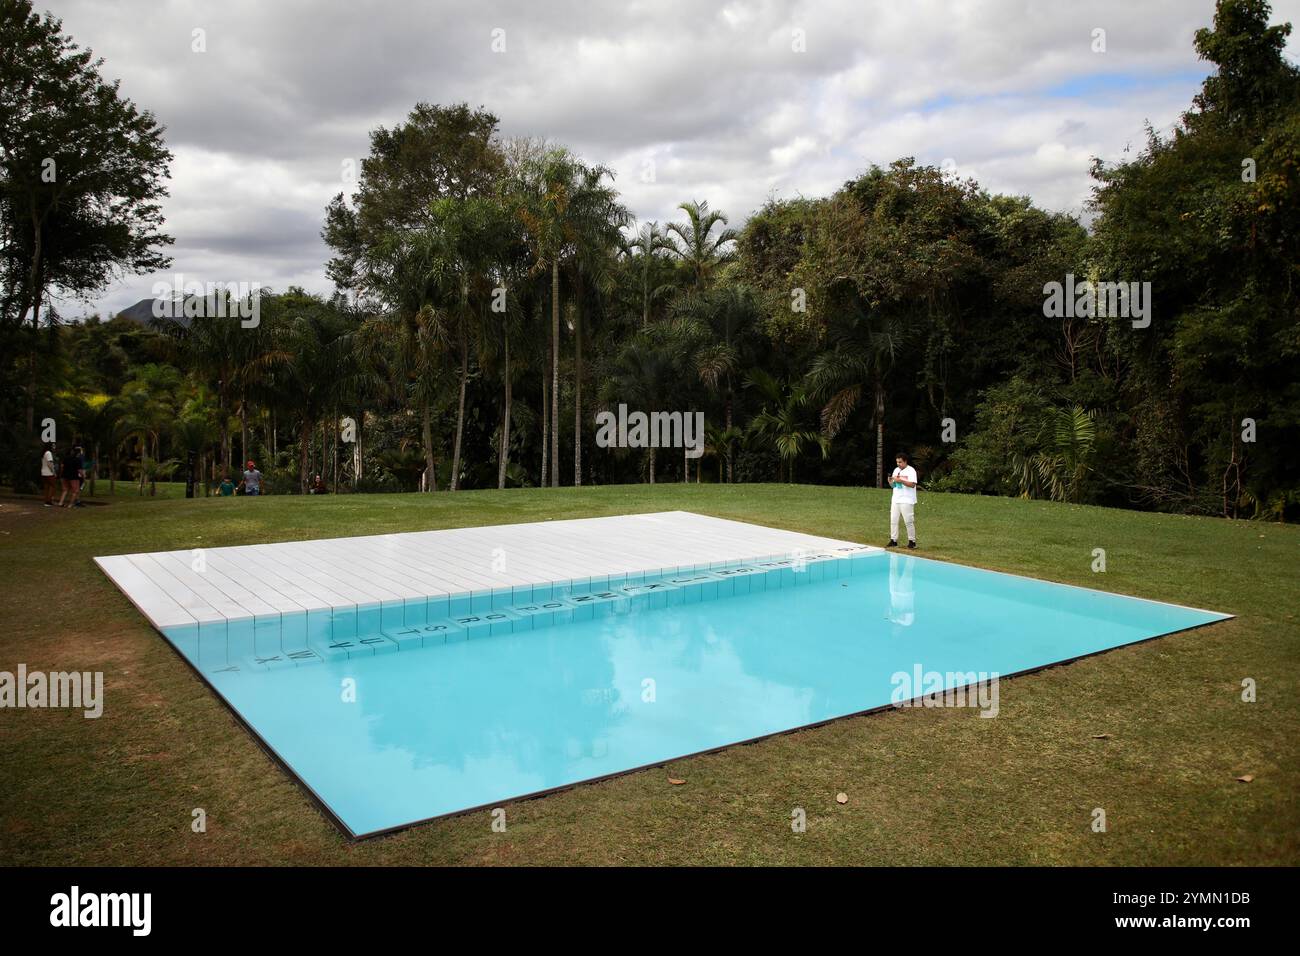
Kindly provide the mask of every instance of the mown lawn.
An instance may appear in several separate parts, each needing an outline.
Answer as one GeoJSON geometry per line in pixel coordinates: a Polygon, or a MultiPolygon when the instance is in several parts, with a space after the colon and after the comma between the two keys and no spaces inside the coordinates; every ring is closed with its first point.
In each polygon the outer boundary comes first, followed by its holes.
{"type": "Polygon", "coordinates": [[[100,720],[56,710],[0,710],[0,862],[15,864],[1293,864],[1300,856],[1300,528],[954,495],[925,495],[917,511],[923,555],[1229,612],[1237,619],[1009,680],[1002,685],[999,718],[981,720],[973,710],[904,710],[851,719],[508,806],[508,832],[493,833],[487,813],[471,813],[355,845],[346,841],[92,563],[93,555],[647,511],[681,509],[882,544],[888,493],[876,490],[798,486],[656,486],[417,495],[300,497],[184,501],[120,496],[108,506],[58,512],[0,498],[0,670],[103,670],[107,701],[100,720]],[[791,832],[793,807],[807,810],[807,832],[791,832]],[[191,810],[207,811],[207,833],[191,832],[191,810]],[[1095,807],[1106,809],[1109,832],[1091,832],[1095,807]],[[1106,549],[1107,572],[1092,573],[1093,548],[1106,549]],[[1257,702],[1240,700],[1245,677],[1258,684],[1257,702]]]}

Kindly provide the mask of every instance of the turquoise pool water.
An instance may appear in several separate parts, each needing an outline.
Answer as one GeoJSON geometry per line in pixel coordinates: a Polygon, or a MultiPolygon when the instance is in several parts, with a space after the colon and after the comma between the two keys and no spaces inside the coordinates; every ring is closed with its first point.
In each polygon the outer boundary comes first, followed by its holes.
{"type": "Polygon", "coordinates": [[[981,682],[1223,619],[1226,615],[1016,577],[893,553],[872,552],[853,556],[815,555],[622,579],[573,582],[405,609],[350,609],[306,628],[300,638],[253,623],[220,631],[173,630],[167,636],[251,728],[352,835],[368,835],[444,814],[484,806],[895,703],[935,690],[981,682]]]}

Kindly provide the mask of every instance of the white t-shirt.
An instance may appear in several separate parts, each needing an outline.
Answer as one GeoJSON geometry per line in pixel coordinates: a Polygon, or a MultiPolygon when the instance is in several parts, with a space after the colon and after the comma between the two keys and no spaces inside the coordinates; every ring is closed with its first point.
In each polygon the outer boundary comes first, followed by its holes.
{"type": "Polygon", "coordinates": [[[44,477],[52,477],[56,475],[54,463],[54,457],[50,451],[46,450],[42,455],[41,474],[44,477]]]}
{"type": "Polygon", "coordinates": [[[890,478],[893,489],[892,502],[916,504],[917,500],[917,490],[915,485],[909,486],[897,484],[897,479],[901,477],[913,482],[917,481],[917,474],[914,468],[909,465],[901,469],[895,468],[890,478]]]}

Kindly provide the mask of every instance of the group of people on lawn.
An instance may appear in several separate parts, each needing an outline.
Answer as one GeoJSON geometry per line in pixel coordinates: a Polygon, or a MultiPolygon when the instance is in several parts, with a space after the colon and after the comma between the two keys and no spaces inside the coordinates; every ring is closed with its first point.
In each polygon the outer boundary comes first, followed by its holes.
{"type": "MultiPolygon", "coordinates": [[[[93,465],[86,460],[83,447],[71,444],[61,459],[56,460],[54,443],[47,443],[41,459],[41,471],[45,507],[54,507],[53,494],[61,481],[62,488],[57,507],[80,507],[80,489],[93,465]]],[[[907,533],[907,549],[917,548],[914,511],[917,500],[918,475],[906,452],[896,454],[896,466],[890,476],[892,490],[889,547],[897,547],[900,517],[907,533]]],[[[220,497],[239,495],[260,496],[268,482],[253,460],[249,460],[237,486],[228,474],[224,475],[217,492],[220,497]]],[[[309,494],[327,494],[328,489],[320,474],[316,474],[309,490],[309,494]]]]}
{"type": "MultiPolygon", "coordinates": [[[[257,469],[255,461],[249,459],[238,486],[226,474],[218,488],[218,496],[226,497],[238,494],[249,496],[260,496],[263,492],[264,487],[269,485],[261,471],[257,469]]],[[[320,474],[316,474],[308,490],[309,494],[327,494],[329,490],[320,474]]]]}
{"type": "MultiPolygon", "coordinates": [[[[94,472],[95,464],[87,459],[82,445],[72,443],[60,457],[54,444],[50,442],[45,445],[41,459],[41,475],[45,507],[82,507],[80,493],[88,475],[94,472]],[[56,504],[53,496],[62,484],[62,491],[56,504]]],[[[237,495],[260,497],[268,483],[253,459],[249,460],[238,484],[234,483],[228,474],[224,475],[217,491],[218,496],[227,497],[237,495]]],[[[327,494],[329,490],[320,474],[316,474],[309,490],[309,494],[327,494]]]]}
{"type": "Polygon", "coordinates": [[[82,507],[80,491],[88,473],[93,473],[94,464],[86,459],[83,447],[75,443],[68,446],[61,456],[56,456],[56,445],[52,442],[47,442],[42,453],[41,462],[41,477],[43,489],[43,507],[82,507]],[[54,501],[54,493],[61,486],[61,490],[57,505],[54,501]]]}

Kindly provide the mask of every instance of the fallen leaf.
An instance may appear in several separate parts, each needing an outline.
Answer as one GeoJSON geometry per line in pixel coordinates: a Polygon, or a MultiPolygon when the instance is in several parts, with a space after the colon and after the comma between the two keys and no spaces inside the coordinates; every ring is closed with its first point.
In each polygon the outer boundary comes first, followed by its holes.
{"type": "Polygon", "coordinates": [[[1101,734],[1096,734],[1092,735],[1092,739],[1110,739],[1112,735],[1108,733],[1103,733],[1101,734]]]}
{"type": "Polygon", "coordinates": [[[1247,774],[1234,778],[1239,782],[1245,783],[1249,783],[1254,780],[1254,776],[1251,774],[1247,774]]]}
{"type": "Polygon", "coordinates": [[[846,804],[848,801],[848,797],[846,793],[842,792],[837,794],[836,799],[837,803],[842,804],[846,804]]]}
{"type": "Polygon", "coordinates": [[[671,785],[681,785],[687,782],[683,779],[673,778],[668,778],[668,783],[671,785]]]}

